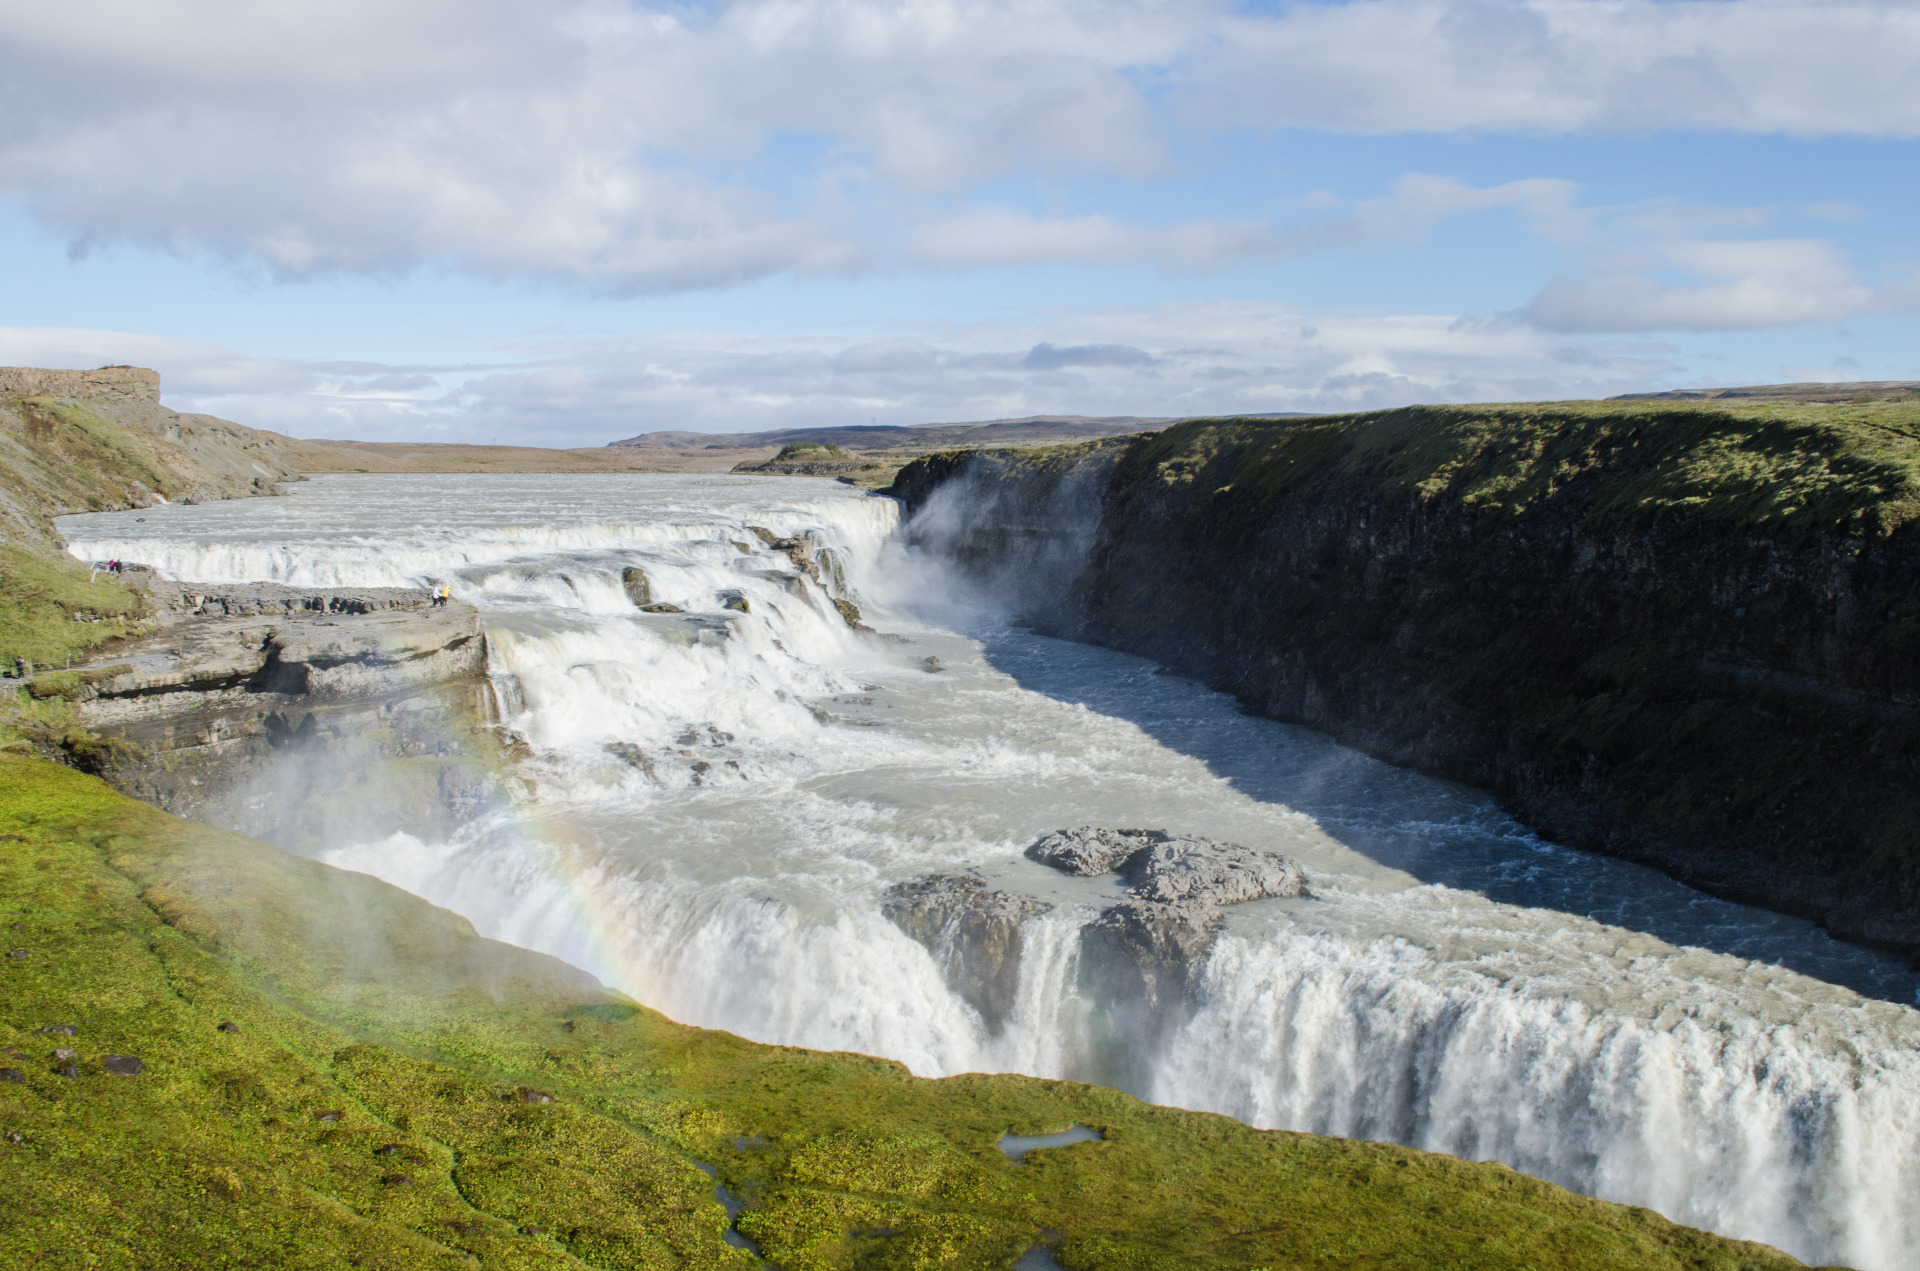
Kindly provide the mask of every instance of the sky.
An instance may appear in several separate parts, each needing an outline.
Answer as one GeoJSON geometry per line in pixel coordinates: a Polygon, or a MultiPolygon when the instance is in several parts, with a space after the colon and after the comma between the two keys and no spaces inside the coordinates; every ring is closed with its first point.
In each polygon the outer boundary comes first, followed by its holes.
{"type": "Polygon", "coordinates": [[[1920,377],[1920,0],[1359,0],[1241,4],[1186,0],[747,0],[707,5],[535,0],[0,0],[0,365],[157,367],[166,404],[306,437],[586,446],[645,432],[976,420],[1046,414],[1154,416],[1367,409],[1421,402],[1561,399],[1683,387],[1920,377]]]}

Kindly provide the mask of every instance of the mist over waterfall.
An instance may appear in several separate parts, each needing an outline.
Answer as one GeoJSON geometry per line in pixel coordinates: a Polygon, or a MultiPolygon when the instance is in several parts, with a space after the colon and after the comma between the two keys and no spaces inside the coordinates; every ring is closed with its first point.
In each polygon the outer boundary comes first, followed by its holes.
{"type": "Polygon", "coordinates": [[[517,757],[495,800],[450,836],[398,819],[387,834],[328,845],[324,860],[378,876],[470,917],[483,933],[561,956],[672,1017],[765,1041],[884,1054],[927,1076],[985,1069],[1123,1083],[1145,1097],[1279,1127],[1389,1140],[1486,1160],[1815,1260],[1890,1271],[1920,1262],[1920,1023],[1913,971],[1897,958],[1835,942],[1806,922],[1709,898],[1643,868],[1539,841],[1478,793],[1375,762],[1306,731],[1241,714],[1234,702],[1127,655],[1038,634],[1022,617],[1059,624],[1075,563],[1092,545],[1093,514],[1043,523],[952,496],[903,535],[898,504],[829,482],[791,477],[321,477],[281,498],[64,518],[74,556],[147,562],[177,580],[447,586],[480,610],[488,637],[493,723],[517,757]],[[1084,824],[1165,828],[1285,852],[1305,868],[1311,894],[1237,905],[1198,975],[1195,999],[1147,1035],[1121,1035],[1082,959],[1081,927],[1118,897],[1113,880],[1063,876],[1021,855],[1042,833],[1084,824]],[[988,1021],[955,983],[967,970],[912,937],[882,911],[890,887],[934,874],[967,874],[1040,903],[1021,928],[1011,1008],[988,1021]],[[1025,533],[1022,566],[995,577],[967,563],[982,533],[1025,533]]]}

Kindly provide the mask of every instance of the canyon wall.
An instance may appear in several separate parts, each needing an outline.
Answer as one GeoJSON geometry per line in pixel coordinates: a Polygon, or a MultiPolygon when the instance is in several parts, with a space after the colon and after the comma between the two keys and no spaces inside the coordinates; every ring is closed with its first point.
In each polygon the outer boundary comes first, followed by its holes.
{"type": "Polygon", "coordinates": [[[1920,950],[1920,540],[1920,451],[1910,407],[1674,408],[1630,404],[1424,409],[1298,421],[1195,421],[1140,438],[1046,451],[949,453],[910,464],[896,484],[916,543],[949,556],[1057,633],[1133,651],[1240,697],[1252,710],[1319,729],[1383,759],[1493,790],[1515,814],[1548,838],[1645,862],[1716,893],[1816,918],[1843,937],[1920,950]]]}
{"type": "Polygon", "coordinates": [[[476,610],[458,601],[435,605],[424,588],[301,589],[273,584],[179,584],[134,567],[121,577],[147,598],[148,630],[115,643],[110,653],[75,668],[38,673],[24,685],[29,697],[65,703],[84,732],[64,735],[69,760],[103,777],[117,789],[173,814],[261,837],[294,852],[383,837],[399,826],[417,834],[449,835],[455,826],[503,797],[499,741],[486,726],[495,711],[487,678],[487,645],[476,610]]]}

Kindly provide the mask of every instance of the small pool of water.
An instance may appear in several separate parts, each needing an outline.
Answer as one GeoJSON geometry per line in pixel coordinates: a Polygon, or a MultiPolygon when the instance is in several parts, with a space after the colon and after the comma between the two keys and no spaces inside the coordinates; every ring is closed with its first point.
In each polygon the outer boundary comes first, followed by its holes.
{"type": "Polygon", "coordinates": [[[1029,1136],[1003,1135],[996,1145],[1006,1156],[1017,1163],[1030,1151],[1060,1147],[1079,1142],[1104,1140],[1102,1132],[1076,1123],[1066,1131],[1049,1135],[1029,1136]]]}
{"type": "MultiPolygon", "coordinates": [[[[739,1232],[736,1224],[745,1207],[744,1200],[723,1184],[716,1182],[714,1196],[724,1209],[730,1223],[723,1235],[724,1242],[734,1247],[745,1249],[767,1266],[758,1244],[739,1232]]],[[[694,1165],[711,1178],[718,1178],[717,1168],[705,1162],[693,1161],[694,1165]]]]}

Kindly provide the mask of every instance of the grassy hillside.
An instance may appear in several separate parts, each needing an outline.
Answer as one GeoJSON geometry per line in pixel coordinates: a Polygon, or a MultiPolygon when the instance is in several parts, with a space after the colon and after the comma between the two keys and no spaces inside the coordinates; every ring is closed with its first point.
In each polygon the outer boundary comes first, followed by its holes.
{"type": "Polygon", "coordinates": [[[1518,516],[1589,472],[1601,476],[1600,488],[1580,491],[1592,518],[1644,521],[1672,511],[1755,527],[1840,526],[1881,535],[1920,516],[1920,406],[1913,403],[1680,405],[1633,401],[1415,407],[1365,414],[1273,422],[1195,420],[1166,429],[1136,452],[1125,477],[1277,498],[1314,481],[1353,476],[1367,479],[1385,494],[1413,493],[1518,516]]]}
{"type": "Polygon", "coordinates": [[[137,595],[106,578],[90,579],[88,570],[61,553],[50,519],[63,512],[142,504],[169,485],[167,471],[145,438],[73,403],[51,399],[0,399],[0,668],[11,671],[17,656],[43,666],[57,664],[129,629],[143,608],[137,595]]]}
{"type": "Polygon", "coordinates": [[[749,1203],[738,1225],[782,1268],[1002,1268],[1045,1232],[1067,1268],[1587,1268],[1758,1271],[1799,1265],[1777,1252],[1676,1227],[1653,1214],[1576,1196],[1502,1168],[1373,1144],[1252,1130],[1225,1118],[1151,1107],[1107,1089],[1013,1076],[918,1080],[886,1060],[765,1046],[665,1021],[545,957],[480,939],[463,920],[365,876],[341,872],[135,804],[71,769],[0,756],[0,893],[9,912],[0,987],[0,1151],[8,1181],[0,1218],[0,1264],[27,1267],[748,1267],[702,1165],[749,1203]],[[1058,1130],[1079,1121],[1107,1136],[1010,1164],[994,1148],[1000,1132],[1058,1130]],[[137,1076],[116,1075],[113,1058],[141,1060],[137,1076]]]}

